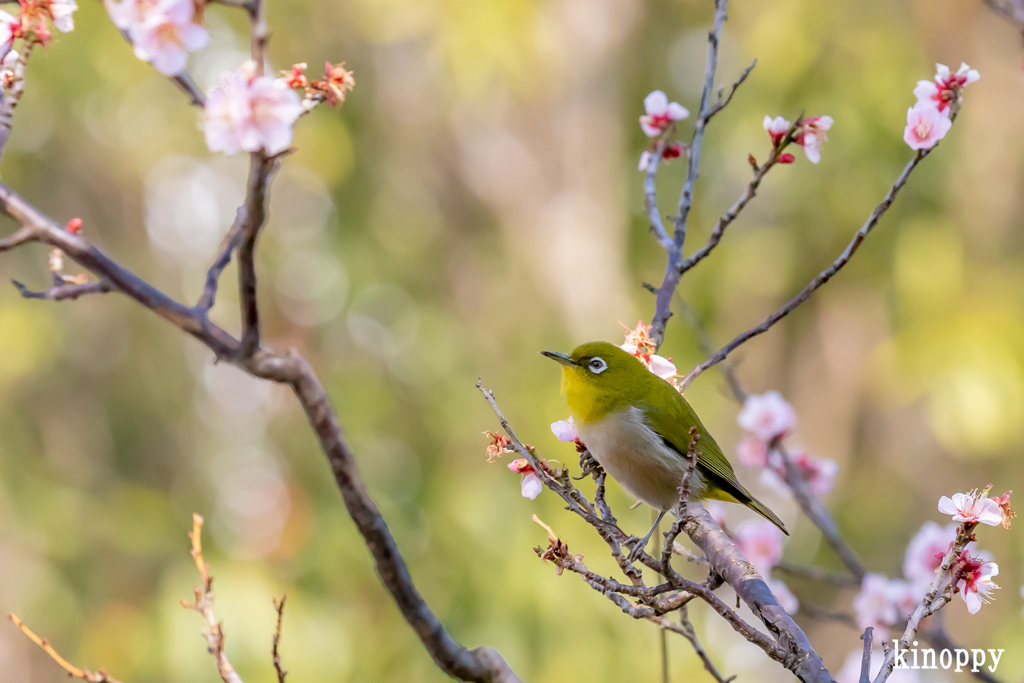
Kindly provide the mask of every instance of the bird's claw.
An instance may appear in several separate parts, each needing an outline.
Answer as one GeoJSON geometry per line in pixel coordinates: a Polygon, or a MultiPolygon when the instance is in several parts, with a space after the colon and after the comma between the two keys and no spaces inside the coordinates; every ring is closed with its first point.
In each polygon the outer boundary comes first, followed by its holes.
{"type": "Polygon", "coordinates": [[[630,553],[627,556],[627,561],[634,564],[641,556],[644,552],[649,538],[642,538],[634,536],[631,536],[621,544],[630,549],[630,553]]]}

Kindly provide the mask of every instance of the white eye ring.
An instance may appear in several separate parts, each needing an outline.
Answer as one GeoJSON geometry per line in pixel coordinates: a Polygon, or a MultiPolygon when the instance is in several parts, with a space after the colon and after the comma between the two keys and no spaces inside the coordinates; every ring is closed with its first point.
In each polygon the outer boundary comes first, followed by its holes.
{"type": "Polygon", "coordinates": [[[589,369],[595,374],[600,374],[608,368],[606,361],[599,357],[593,357],[588,364],[589,369]]]}

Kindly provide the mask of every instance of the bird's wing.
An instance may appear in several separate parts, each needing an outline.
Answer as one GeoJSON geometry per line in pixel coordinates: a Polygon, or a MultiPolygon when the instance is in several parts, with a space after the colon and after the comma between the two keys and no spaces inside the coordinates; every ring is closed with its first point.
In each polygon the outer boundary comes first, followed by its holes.
{"type": "Polygon", "coordinates": [[[642,406],[648,424],[672,450],[685,459],[689,447],[690,429],[695,426],[700,437],[695,446],[698,466],[711,485],[725,495],[713,495],[708,497],[732,500],[749,507],[774,523],[788,535],[786,528],[779,518],[745,489],[738,480],[730,463],[719,446],[701,422],[696,413],[682,395],[666,382],[661,382],[652,390],[653,397],[642,406]]]}

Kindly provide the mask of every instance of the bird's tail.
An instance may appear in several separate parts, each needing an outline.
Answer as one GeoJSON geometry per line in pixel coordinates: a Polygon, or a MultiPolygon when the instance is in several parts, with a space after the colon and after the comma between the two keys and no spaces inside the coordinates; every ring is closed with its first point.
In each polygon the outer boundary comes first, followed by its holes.
{"type": "Polygon", "coordinates": [[[771,510],[766,506],[752,496],[750,496],[748,501],[743,501],[746,506],[773,523],[788,537],[789,533],[781,519],[771,510]]]}

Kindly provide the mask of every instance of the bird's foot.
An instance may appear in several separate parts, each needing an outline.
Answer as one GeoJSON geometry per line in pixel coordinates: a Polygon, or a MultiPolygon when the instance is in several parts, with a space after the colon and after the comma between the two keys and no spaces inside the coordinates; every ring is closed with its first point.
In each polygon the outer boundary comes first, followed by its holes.
{"type": "Polygon", "coordinates": [[[631,549],[626,559],[629,563],[635,563],[641,556],[644,552],[647,544],[650,538],[650,534],[641,538],[632,535],[621,544],[631,549]]]}

